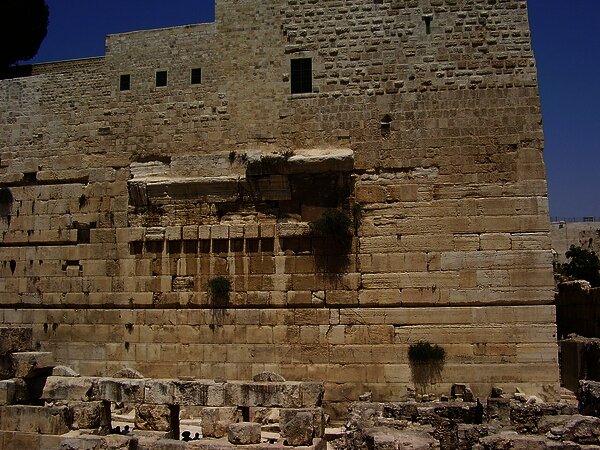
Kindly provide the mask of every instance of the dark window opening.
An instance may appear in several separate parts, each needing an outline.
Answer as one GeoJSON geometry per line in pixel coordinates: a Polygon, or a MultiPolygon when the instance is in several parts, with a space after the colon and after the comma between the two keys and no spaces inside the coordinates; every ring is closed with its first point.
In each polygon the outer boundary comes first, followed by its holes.
{"type": "Polygon", "coordinates": [[[168,78],[167,71],[157,71],[156,74],[156,87],[163,87],[167,86],[167,82],[168,78]]]}
{"type": "Polygon", "coordinates": [[[201,68],[194,68],[192,69],[191,70],[191,84],[201,84],[202,82],[202,73],[201,68]]]}
{"type": "Polygon", "coordinates": [[[211,241],[208,239],[203,239],[199,241],[199,253],[204,254],[209,254],[211,249],[211,241]]]}
{"type": "Polygon", "coordinates": [[[183,252],[186,254],[190,254],[194,255],[197,254],[198,250],[198,241],[192,240],[184,240],[183,245],[183,252]]]}
{"type": "Polygon", "coordinates": [[[152,253],[159,254],[163,253],[164,247],[164,241],[147,241],[145,244],[147,254],[148,253],[152,253]]]}
{"type": "Polygon", "coordinates": [[[249,253],[259,253],[260,247],[259,245],[261,240],[254,238],[251,239],[247,239],[246,242],[246,252],[249,253]]]}
{"type": "Polygon", "coordinates": [[[244,239],[232,239],[231,242],[231,252],[234,253],[242,253],[244,249],[244,239]]]}
{"type": "Polygon", "coordinates": [[[182,241],[168,241],[167,246],[167,253],[172,254],[179,254],[181,253],[182,245],[182,241]]]}
{"type": "Polygon", "coordinates": [[[387,115],[384,115],[381,121],[381,132],[382,136],[387,136],[390,134],[391,128],[392,119],[390,115],[386,114],[387,115]]]}
{"type": "Polygon", "coordinates": [[[134,241],[136,242],[130,242],[129,245],[129,250],[131,255],[141,255],[143,252],[143,242],[139,241],[134,241]]]}
{"type": "Polygon", "coordinates": [[[434,17],[430,15],[426,15],[422,17],[425,23],[426,29],[426,34],[431,34],[431,23],[433,18],[434,17]]]}
{"type": "Polygon", "coordinates": [[[264,253],[273,253],[274,251],[274,239],[272,238],[262,238],[261,241],[261,252],[264,253]]]}
{"type": "Polygon", "coordinates": [[[214,239],[212,243],[213,245],[213,253],[216,254],[225,254],[229,252],[229,240],[227,239],[214,239]]]}
{"type": "Polygon", "coordinates": [[[131,78],[129,74],[125,74],[120,76],[120,81],[119,85],[120,91],[126,91],[130,90],[130,84],[131,78]]]}
{"type": "Polygon", "coordinates": [[[312,93],[312,59],[310,58],[291,59],[291,94],[308,93],[312,93]]]}
{"type": "Polygon", "coordinates": [[[11,192],[8,188],[0,188],[0,218],[3,220],[9,221],[10,219],[13,202],[14,201],[13,196],[11,192]]]}

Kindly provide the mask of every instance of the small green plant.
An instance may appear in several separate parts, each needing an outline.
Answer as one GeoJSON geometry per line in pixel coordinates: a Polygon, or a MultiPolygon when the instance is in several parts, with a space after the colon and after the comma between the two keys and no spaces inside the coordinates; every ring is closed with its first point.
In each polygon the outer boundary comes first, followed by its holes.
{"type": "Polygon", "coordinates": [[[218,277],[211,278],[208,282],[208,290],[211,302],[214,306],[223,308],[226,307],[229,301],[229,294],[231,290],[231,283],[230,279],[224,276],[216,276],[218,277]]]}
{"type": "Polygon", "coordinates": [[[332,241],[344,248],[349,248],[352,240],[351,228],[353,224],[352,219],[344,212],[336,209],[332,209],[327,211],[318,219],[310,222],[309,224],[311,232],[315,235],[332,241]]]}
{"type": "Polygon", "coordinates": [[[410,345],[408,351],[408,357],[411,370],[412,379],[416,389],[421,393],[426,393],[427,387],[433,384],[439,380],[445,363],[446,353],[442,347],[436,344],[433,345],[428,342],[420,341],[410,345]]]}
{"type": "Polygon", "coordinates": [[[600,259],[595,252],[571,245],[565,256],[571,260],[567,263],[563,264],[560,269],[563,274],[571,278],[578,279],[582,279],[588,281],[592,287],[596,287],[600,286],[600,259]]]}

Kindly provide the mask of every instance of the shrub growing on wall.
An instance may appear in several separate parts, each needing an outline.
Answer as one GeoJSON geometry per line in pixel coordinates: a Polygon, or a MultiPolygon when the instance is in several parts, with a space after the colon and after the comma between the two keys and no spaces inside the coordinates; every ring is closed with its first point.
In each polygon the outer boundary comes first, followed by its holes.
{"type": "Polygon", "coordinates": [[[231,282],[228,277],[220,276],[216,276],[218,277],[211,278],[208,283],[208,290],[209,296],[211,303],[214,307],[221,308],[226,308],[229,302],[229,296],[231,289],[231,282]]]}
{"type": "Polygon", "coordinates": [[[426,393],[428,387],[439,380],[444,366],[446,354],[445,350],[440,346],[436,344],[433,345],[428,342],[421,341],[409,346],[408,353],[408,357],[411,370],[412,379],[416,389],[420,393],[426,393]]]}

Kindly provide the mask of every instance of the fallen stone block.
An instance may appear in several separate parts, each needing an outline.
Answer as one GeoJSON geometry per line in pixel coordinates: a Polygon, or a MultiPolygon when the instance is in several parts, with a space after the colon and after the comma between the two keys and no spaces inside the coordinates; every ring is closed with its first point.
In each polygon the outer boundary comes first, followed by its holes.
{"type": "MultiPolygon", "coordinates": [[[[173,426],[176,421],[173,416],[174,408],[168,405],[135,404],[135,428],[137,429],[151,431],[163,431],[165,432],[172,431],[173,426]]],[[[177,413],[180,410],[176,409],[177,413]]]]}
{"type": "Polygon", "coordinates": [[[322,406],[322,404],[324,393],[324,388],[323,383],[313,382],[302,382],[301,385],[301,389],[302,407],[309,408],[314,407],[318,407],[322,406]]]}
{"type": "Polygon", "coordinates": [[[280,424],[281,436],[287,444],[296,446],[301,445],[311,445],[313,438],[319,438],[324,435],[325,427],[325,421],[322,409],[318,408],[312,409],[280,409],[280,424]]]}
{"type": "Polygon", "coordinates": [[[453,384],[451,388],[451,398],[455,399],[458,398],[462,398],[466,402],[474,402],[475,400],[472,392],[470,388],[468,388],[466,384],[453,384]]]}
{"type": "Polygon", "coordinates": [[[203,437],[211,437],[220,438],[226,436],[230,425],[241,421],[241,415],[236,407],[207,407],[202,410],[200,414],[203,437]]]}
{"type": "Polygon", "coordinates": [[[0,405],[11,405],[15,403],[16,385],[15,380],[2,380],[0,383],[0,405]]]}
{"type": "Polygon", "coordinates": [[[571,441],[579,444],[592,445],[600,445],[600,418],[589,416],[574,415],[568,418],[567,422],[560,426],[552,428],[549,433],[550,438],[562,441],[571,441]]]}
{"type": "Polygon", "coordinates": [[[129,368],[124,368],[119,370],[111,376],[114,378],[139,379],[144,379],[145,377],[139,372],[133,369],[129,368]]]}
{"type": "Polygon", "coordinates": [[[62,436],[52,437],[44,437],[40,440],[42,445],[40,449],[82,450],[125,450],[138,449],[138,439],[133,436],[110,435],[100,436],[89,434],[79,431],[72,431],[62,436]],[[48,441],[46,446],[42,446],[46,443],[46,438],[48,441]]]}
{"type": "Polygon", "coordinates": [[[210,382],[199,380],[192,381],[173,381],[174,389],[174,403],[183,406],[199,406],[206,405],[208,394],[208,387],[210,382]]]}
{"type": "Polygon", "coordinates": [[[600,382],[585,380],[581,380],[579,386],[577,397],[579,401],[579,412],[584,415],[600,417],[600,382]]]}
{"type": "Polygon", "coordinates": [[[42,399],[50,401],[88,401],[92,399],[94,382],[98,379],[91,377],[61,377],[50,376],[46,380],[42,395],[42,399]]]}
{"type": "Polygon", "coordinates": [[[95,402],[69,402],[68,407],[69,407],[72,419],[72,423],[71,428],[75,430],[84,429],[97,429],[108,430],[111,424],[110,417],[110,403],[97,401],[95,402]]]}
{"type": "Polygon", "coordinates": [[[175,404],[175,383],[171,380],[149,379],[145,381],[144,396],[144,403],[149,404],[175,404]]]}
{"type": "Polygon", "coordinates": [[[92,390],[91,398],[94,400],[101,400],[114,402],[137,403],[143,402],[144,398],[144,392],[145,380],[125,379],[98,378],[94,380],[92,390]]]}
{"type": "Polygon", "coordinates": [[[71,368],[67,366],[60,365],[54,367],[51,374],[52,376],[71,377],[78,377],[81,375],[71,368]]]}
{"type": "Polygon", "coordinates": [[[0,405],[10,405],[27,401],[29,396],[27,386],[24,380],[19,378],[14,379],[4,380],[0,381],[0,405]]]}
{"type": "Polygon", "coordinates": [[[301,383],[293,382],[228,382],[225,386],[225,403],[228,405],[235,405],[249,407],[269,407],[298,408],[302,407],[302,396],[300,387],[301,383]]]}
{"type": "Polygon", "coordinates": [[[48,407],[16,405],[0,407],[0,429],[7,431],[36,432],[42,434],[49,434],[58,435],[63,434],[69,431],[71,424],[71,420],[69,408],[65,407],[48,407]]]}
{"type": "Polygon", "coordinates": [[[241,423],[231,424],[228,428],[227,436],[230,443],[238,445],[257,444],[261,442],[261,427],[259,423],[243,422],[241,423]]]}
{"type": "Polygon", "coordinates": [[[0,329],[0,355],[6,355],[10,353],[21,352],[28,352],[33,350],[32,328],[23,327],[10,327],[2,326],[0,329]]]}
{"type": "Polygon", "coordinates": [[[265,371],[264,371],[254,375],[253,380],[255,382],[286,382],[285,378],[280,375],[273,372],[265,371]]]}
{"type": "Polygon", "coordinates": [[[54,366],[54,355],[50,352],[21,352],[17,353],[13,353],[10,355],[14,371],[14,377],[27,378],[39,375],[43,371],[48,371],[49,373],[54,366]]]}
{"type": "Polygon", "coordinates": [[[395,450],[399,449],[408,450],[428,450],[432,448],[436,448],[436,441],[429,436],[424,431],[423,433],[408,431],[403,431],[385,427],[377,427],[365,430],[364,440],[368,448],[375,450],[395,450]]]}

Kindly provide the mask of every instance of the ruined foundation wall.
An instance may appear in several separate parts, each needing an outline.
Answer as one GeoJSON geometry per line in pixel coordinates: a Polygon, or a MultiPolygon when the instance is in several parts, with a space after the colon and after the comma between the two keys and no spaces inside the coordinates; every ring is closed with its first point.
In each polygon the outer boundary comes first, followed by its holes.
{"type": "Polygon", "coordinates": [[[34,67],[33,76],[0,81],[0,162],[2,254],[0,288],[3,322],[32,324],[39,345],[87,375],[103,375],[127,365],[155,378],[181,376],[246,378],[264,369],[325,381],[328,402],[352,402],[362,391],[373,390],[376,399],[401,399],[411,378],[406,353],[408,345],[422,339],[444,346],[448,356],[438,388],[464,380],[484,395],[493,384],[551,391],[558,381],[548,209],[535,61],[531,52],[525,0],[485,3],[478,1],[278,1],[270,2],[219,0],[216,23],[108,36],[106,57],[34,67]],[[307,235],[307,223],[333,207],[348,211],[355,223],[351,249],[346,258],[307,235]],[[290,59],[312,57],[312,93],[290,94],[290,59]],[[234,283],[226,310],[215,308],[206,292],[209,279],[226,274],[234,283]],[[155,72],[168,70],[168,86],[155,88],[155,72]],[[190,84],[190,69],[202,68],[202,84],[190,84]],[[119,91],[119,76],[130,75],[131,89],[119,91]]]}

